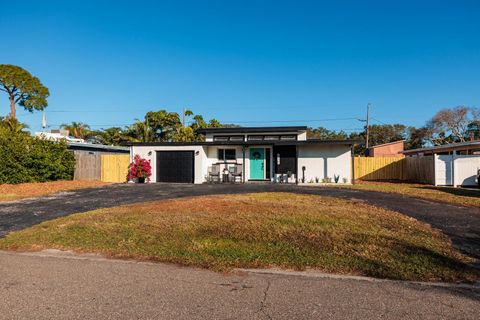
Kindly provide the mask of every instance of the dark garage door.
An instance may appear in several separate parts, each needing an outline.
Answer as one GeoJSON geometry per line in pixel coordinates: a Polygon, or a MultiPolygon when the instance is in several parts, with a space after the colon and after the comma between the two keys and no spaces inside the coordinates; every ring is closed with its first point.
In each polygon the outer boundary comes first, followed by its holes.
{"type": "Polygon", "coordinates": [[[157,154],[157,161],[156,165],[157,173],[157,182],[194,183],[194,151],[159,151],[157,154]]]}

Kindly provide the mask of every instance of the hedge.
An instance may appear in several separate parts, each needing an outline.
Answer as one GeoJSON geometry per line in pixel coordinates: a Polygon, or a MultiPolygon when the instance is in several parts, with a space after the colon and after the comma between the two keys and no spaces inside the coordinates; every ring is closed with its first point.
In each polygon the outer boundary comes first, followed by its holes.
{"type": "Polygon", "coordinates": [[[44,140],[31,136],[27,133],[22,131],[16,132],[0,126],[0,183],[9,183],[14,184],[28,182],[43,182],[57,180],[69,180],[73,179],[75,160],[73,153],[67,149],[67,144],[64,142],[56,142],[44,140]]]}

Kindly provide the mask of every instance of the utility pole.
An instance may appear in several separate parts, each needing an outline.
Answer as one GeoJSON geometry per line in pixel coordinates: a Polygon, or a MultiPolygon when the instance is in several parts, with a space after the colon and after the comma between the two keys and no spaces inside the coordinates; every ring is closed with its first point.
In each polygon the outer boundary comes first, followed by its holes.
{"type": "Polygon", "coordinates": [[[183,107],[183,111],[182,112],[183,118],[182,122],[183,124],[183,128],[185,128],[185,115],[186,109],[187,108],[183,107]]]}
{"type": "Polygon", "coordinates": [[[369,123],[370,113],[371,103],[368,103],[367,108],[366,126],[366,148],[368,151],[369,145],[369,123]]]}

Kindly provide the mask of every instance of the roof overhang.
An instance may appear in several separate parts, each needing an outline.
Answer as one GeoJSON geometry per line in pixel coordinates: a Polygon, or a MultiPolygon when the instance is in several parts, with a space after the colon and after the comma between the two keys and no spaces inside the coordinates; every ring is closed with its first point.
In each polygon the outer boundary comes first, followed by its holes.
{"type": "Polygon", "coordinates": [[[99,144],[83,143],[81,143],[67,142],[68,148],[74,150],[98,151],[110,152],[114,152],[121,153],[121,152],[128,153],[129,151],[129,147],[113,146],[99,144]]]}
{"type": "Polygon", "coordinates": [[[425,153],[429,154],[434,153],[454,151],[458,151],[474,149],[480,148],[480,141],[468,141],[470,142],[456,143],[452,143],[444,145],[431,147],[427,148],[421,148],[403,151],[402,153],[406,155],[410,155],[414,154],[425,153]]]}
{"type": "Polygon", "coordinates": [[[246,133],[272,133],[293,132],[306,131],[308,126],[281,126],[279,127],[242,127],[220,128],[203,128],[197,129],[197,133],[202,134],[214,133],[219,134],[223,134],[246,133]]]}
{"type": "Polygon", "coordinates": [[[361,140],[330,140],[310,139],[308,140],[282,141],[252,141],[234,142],[230,141],[200,142],[149,142],[129,143],[128,146],[225,146],[223,145],[232,146],[240,146],[263,145],[270,145],[274,146],[279,145],[348,145],[348,146],[361,144],[365,143],[361,140]]]}

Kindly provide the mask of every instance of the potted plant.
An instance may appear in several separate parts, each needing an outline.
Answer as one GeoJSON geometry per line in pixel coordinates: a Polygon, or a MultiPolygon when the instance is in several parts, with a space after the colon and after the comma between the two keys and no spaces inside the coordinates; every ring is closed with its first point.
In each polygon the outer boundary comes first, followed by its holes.
{"type": "Polygon", "coordinates": [[[151,176],[151,167],[150,160],[145,160],[147,159],[141,158],[138,154],[134,156],[134,160],[129,164],[128,172],[128,180],[132,180],[136,179],[138,183],[145,183],[145,181],[148,181],[150,176],[151,176]]]}

